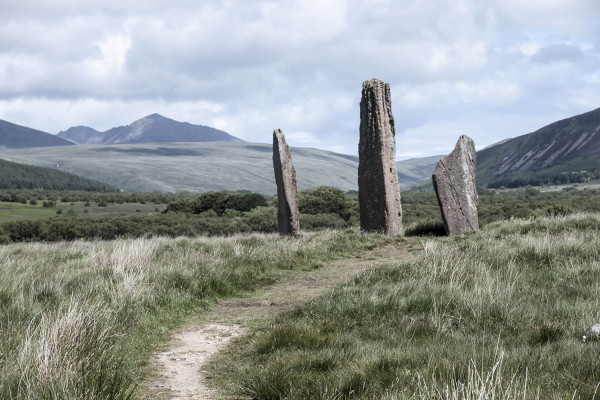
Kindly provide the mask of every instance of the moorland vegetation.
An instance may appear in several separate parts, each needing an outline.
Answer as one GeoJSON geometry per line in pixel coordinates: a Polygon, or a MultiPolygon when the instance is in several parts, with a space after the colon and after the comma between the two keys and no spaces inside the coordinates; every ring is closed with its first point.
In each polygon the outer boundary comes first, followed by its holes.
{"type": "MultiPolygon", "coordinates": [[[[84,239],[88,240],[163,236],[168,237],[207,235],[225,235],[254,232],[270,233],[277,232],[277,206],[275,197],[246,192],[214,192],[199,194],[180,192],[176,194],[156,193],[118,193],[64,192],[33,190],[9,190],[0,192],[0,243],[28,241],[54,241],[84,239]],[[2,218],[2,202],[23,205],[20,211],[24,218],[2,218]]],[[[507,191],[480,190],[479,222],[483,226],[495,221],[513,218],[524,218],[569,213],[575,211],[600,212],[600,190],[591,188],[580,190],[573,186],[559,191],[542,192],[535,188],[507,191]]],[[[331,187],[322,186],[299,191],[300,228],[309,231],[328,228],[345,229],[359,224],[357,195],[356,191],[344,192],[331,187]]],[[[402,193],[403,216],[406,235],[444,234],[437,200],[433,192],[413,193],[402,193]]]]}
{"type": "MultiPolygon", "coordinates": [[[[219,386],[233,390],[228,394],[262,399],[297,398],[350,399],[507,398],[592,399],[600,381],[597,340],[581,340],[589,326],[600,321],[600,213],[600,190],[571,188],[547,193],[533,188],[510,191],[480,191],[481,233],[444,237],[434,193],[405,193],[402,198],[407,235],[424,250],[413,257],[393,261],[390,266],[370,269],[310,302],[297,307],[245,335],[211,364],[210,372],[219,386]]],[[[0,399],[138,399],[149,394],[141,383],[148,372],[148,358],[177,327],[221,299],[287,280],[292,272],[316,269],[335,258],[357,257],[374,248],[401,243],[403,239],[358,233],[356,192],[342,192],[328,186],[298,192],[303,234],[284,238],[272,233],[277,231],[276,198],[248,193],[165,194],[65,192],[30,190],[0,192],[1,203],[48,211],[50,215],[0,223],[0,273],[0,399]],[[114,209],[118,216],[106,216],[107,209],[114,209]]]]}
{"type": "MultiPolygon", "coordinates": [[[[485,225],[481,233],[447,237],[412,238],[421,242],[422,252],[384,267],[372,268],[310,302],[296,307],[237,341],[211,364],[211,374],[220,387],[235,388],[231,395],[265,399],[294,398],[353,399],[505,398],[592,399],[599,383],[599,341],[582,339],[590,325],[599,321],[600,275],[600,214],[575,213],[567,216],[537,217],[496,222],[485,225]]],[[[17,243],[0,246],[0,399],[110,399],[143,398],[147,392],[143,385],[138,386],[147,371],[147,358],[186,319],[207,309],[216,300],[282,281],[293,271],[314,269],[335,258],[355,256],[379,246],[394,245],[404,239],[360,234],[357,228],[341,230],[325,230],[284,238],[274,234],[251,234],[217,237],[98,240],[49,243],[17,243]]]]}
{"type": "Polygon", "coordinates": [[[143,398],[144,389],[136,386],[151,354],[185,318],[206,309],[217,299],[249,291],[281,280],[294,271],[318,269],[324,262],[370,248],[390,240],[377,235],[360,235],[357,230],[341,230],[303,234],[288,240],[273,234],[238,235],[226,238],[187,238],[121,239],[113,241],[82,241],[51,243],[20,243],[0,246],[0,399],[118,399],[143,398]]]}
{"type": "Polygon", "coordinates": [[[212,363],[212,375],[222,387],[237,388],[233,393],[259,399],[524,399],[590,399],[596,396],[600,382],[600,342],[597,337],[584,338],[590,326],[600,321],[600,214],[575,214],[570,216],[502,221],[486,225],[481,233],[423,240],[423,252],[414,257],[398,261],[391,266],[368,270],[316,299],[279,316],[269,325],[239,340],[212,363]]]}

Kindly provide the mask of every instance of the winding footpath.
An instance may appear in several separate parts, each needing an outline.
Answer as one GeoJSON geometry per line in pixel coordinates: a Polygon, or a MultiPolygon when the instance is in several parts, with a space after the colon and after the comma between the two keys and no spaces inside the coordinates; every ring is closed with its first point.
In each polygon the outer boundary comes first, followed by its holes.
{"type": "Polygon", "coordinates": [[[229,341],[251,329],[262,325],[275,315],[316,297],[329,288],[345,281],[361,271],[395,263],[400,259],[408,257],[411,251],[419,251],[422,247],[419,241],[412,239],[367,252],[359,257],[336,260],[317,270],[311,271],[298,271],[289,279],[250,294],[246,297],[234,298],[219,302],[213,309],[202,315],[199,323],[185,327],[173,336],[167,349],[155,355],[152,361],[159,372],[157,377],[150,385],[151,393],[158,398],[174,400],[197,400],[214,399],[219,396],[206,380],[203,368],[212,355],[225,347],[229,341]]]}

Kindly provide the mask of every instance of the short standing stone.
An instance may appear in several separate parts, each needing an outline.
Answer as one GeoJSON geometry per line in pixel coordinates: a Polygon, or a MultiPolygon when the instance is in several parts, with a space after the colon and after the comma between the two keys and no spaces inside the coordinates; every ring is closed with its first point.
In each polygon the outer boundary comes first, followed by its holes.
{"type": "Polygon", "coordinates": [[[468,231],[479,231],[478,218],[478,197],[475,180],[476,154],[473,140],[467,136],[462,135],[451,153],[440,160],[432,176],[434,186],[446,231],[448,235],[456,234],[468,231]]]}
{"type": "Polygon", "coordinates": [[[360,131],[358,180],[361,230],[383,232],[389,235],[395,235],[402,234],[402,214],[400,194],[396,170],[395,155],[395,138],[394,119],[391,107],[391,96],[389,84],[376,79],[371,79],[363,83],[362,96],[360,106],[360,131]]]}
{"type": "Polygon", "coordinates": [[[278,229],[280,234],[291,234],[299,231],[299,220],[296,175],[291,156],[290,150],[280,129],[276,129],[273,133],[273,161],[278,198],[278,229]]]}

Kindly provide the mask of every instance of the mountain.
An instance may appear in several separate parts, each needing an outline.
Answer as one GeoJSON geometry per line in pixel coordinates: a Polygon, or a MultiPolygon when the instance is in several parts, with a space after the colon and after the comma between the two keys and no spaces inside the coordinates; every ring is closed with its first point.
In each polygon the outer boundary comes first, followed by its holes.
{"type": "Polygon", "coordinates": [[[493,187],[506,186],[523,186],[528,184],[537,185],[544,183],[566,183],[571,182],[575,179],[583,179],[600,173],[600,108],[586,113],[552,123],[534,132],[505,141],[477,152],[477,185],[493,187]]]}
{"type": "Polygon", "coordinates": [[[29,128],[8,122],[9,121],[0,120],[0,147],[4,147],[14,149],[34,147],[59,146],[68,146],[76,144],[70,141],[45,132],[29,128]]]}
{"type": "Polygon", "coordinates": [[[51,190],[76,190],[100,192],[107,192],[117,190],[106,184],[88,179],[68,173],[53,169],[16,163],[0,159],[0,189],[38,189],[36,188],[51,190]]]}
{"type": "Polygon", "coordinates": [[[431,177],[436,166],[439,160],[444,156],[440,155],[426,157],[409,159],[397,162],[396,164],[398,177],[400,186],[410,186],[415,185],[431,177]]]}
{"type": "Polygon", "coordinates": [[[242,140],[223,131],[210,127],[199,125],[195,125],[185,122],[179,122],[162,116],[158,114],[152,114],[125,126],[116,127],[104,132],[100,132],[88,127],[81,126],[70,128],[57,134],[62,138],[69,139],[81,144],[118,144],[152,142],[199,142],[234,141],[241,142],[242,140]]]}
{"type": "Polygon", "coordinates": [[[79,144],[85,143],[88,144],[96,144],[101,142],[104,136],[104,134],[92,128],[84,126],[78,126],[76,127],[71,127],[65,131],[61,131],[57,136],[73,141],[79,144]]]}

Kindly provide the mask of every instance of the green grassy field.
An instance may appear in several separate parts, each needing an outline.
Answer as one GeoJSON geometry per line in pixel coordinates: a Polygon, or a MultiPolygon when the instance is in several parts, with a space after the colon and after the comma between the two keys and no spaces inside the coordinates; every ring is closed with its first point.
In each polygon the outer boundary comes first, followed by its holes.
{"type": "Polygon", "coordinates": [[[36,205],[25,204],[10,202],[0,202],[0,223],[18,220],[30,220],[74,216],[88,218],[99,218],[106,217],[110,218],[137,215],[145,215],[156,214],[164,210],[165,205],[146,204],[136,203],[125,203],[121,204],[111,203],[104,206],[98,206],[98,203],[90,203],[87,207],[85,202],[81,202],[65,203],[59,202],[54,206],[50,208],[44,208],[41,201],[36,205]],[[56,213],[60,210],[60,214],[56,213]]]}
{"type": "Polygon", "coordinates": [[[68,216],[74,216],[90,218],[98,218],[105,217],[110,218],[137,215],[149,215],[158,213],[163,211],[167,207],[164,205],[159,205],[147,203],[146,204],[136,203],[125,203],[121,204],[115,203],[110,203],[105,206],[99,206],[98,203],[90,203],[88,207],[85,202],[61,203],[56,204],[54,215],[57,210],[61,210],[63,215],[68,216]]]}
{"type": "Polygon", "coordinates": [[[43,218],[49,218],[56,215],[56,210],[41,207],[43,205],[33,205],[10,202],[0,202],[0,223],[17,220],[31,220],[43,218]]]}

